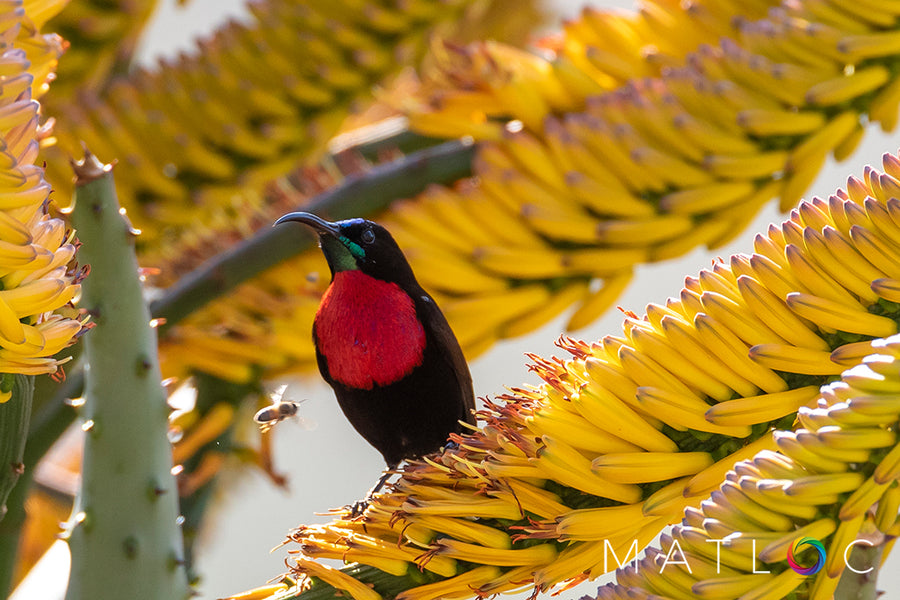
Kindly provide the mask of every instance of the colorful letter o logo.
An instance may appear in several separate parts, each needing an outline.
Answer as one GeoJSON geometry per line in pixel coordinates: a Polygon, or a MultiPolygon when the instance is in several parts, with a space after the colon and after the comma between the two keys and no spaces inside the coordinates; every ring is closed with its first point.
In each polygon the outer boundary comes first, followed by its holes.
{"type": "Polygon", "coordinates": [[[824,547],[820,541],[813,538],[804,537],[792,543],[787,552],[787,560],[789,565],[796,573],[806,576],[815,574],[823,568],[826,555],[824,547]],[[807,567],[800,565],[795,558],[803,545],[808,545],[816,551],[817,555],[817,559],[814,565],[807,567]]]}

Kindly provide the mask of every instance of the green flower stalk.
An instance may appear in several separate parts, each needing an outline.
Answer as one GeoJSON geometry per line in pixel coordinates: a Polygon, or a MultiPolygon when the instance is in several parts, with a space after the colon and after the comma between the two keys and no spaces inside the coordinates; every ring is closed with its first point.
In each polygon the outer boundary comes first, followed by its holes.
{"type": "MultiPolygon", "coordinates": [[[[816,407],[820,387],[872,352],[869,339],[896,334],[900,317],[900,232],[893,214],[899,214],[900,158],[884,155],[884,173],[868,167],[863,179],[850,177],[846,191],[800,204],[787,221],[756,237],[754,254],[737,254],[688,279],[679,297],[648,306],[646,316],[628,315],[621,335],[609,335],[592,344],[562,337],[559,344],[574,357],[570,360],[533,358],[533,368],[545,382],[538,388],[520,388],[485,405],[477,432],[455,438],[459,447],[408,465],[390,491],[376,497],[360,520],[341,513],[330,524],[301,526],[289,535],[299,587],[328,585],[354,594],[351,574],[309,565],[322,557],[360,563],[405,581],[404,599],[486,595],[529,587],[543,591],[597,577],[611,568],[602,558],[611,551],[623,558],[636,540],[642,548],[687,508],[701,506],[737,462],[780,448],[792,457],[796,444],[772,430],[788,428],[801,406],[816,407]]],[[[865,462],[853,436],[839,433],[828,439],[834,450],[817,459],[820,467],[844,462],[865,462]]],[[[885,441],[884,448],[894,443],[891,429],[873,433],[885,441]]],[[[840,501],[812,492],[822,505],[840,501]]],[[[868,495],[857,504],[864,511],[874,500],[868,495]]],[[[872,474],[867,472],[853,480],[857,485],[872,474]]],[[[812,415],[800,417],[807,430],[812,415]]]]}
{"type": "Polygon", "coordinates": [[[157,360],[156,337],[142,293],[133,241],[136,234],[116,201],[111,169],[89,154],[76,166],[77,192],[71,220],[81,233],[83,259],[92,265],[93,274],[85,283],[83,303],[93,316],[96,326],[85,340],[86,371],[82,429],[86,432],[80,491],[65,535],[71,548],[72,564],[66,600],[124,597],[183,599],[190,597],[179,518],[178,491],[172,468],[171,448],[167,435],[168,409],[157,360]]]}

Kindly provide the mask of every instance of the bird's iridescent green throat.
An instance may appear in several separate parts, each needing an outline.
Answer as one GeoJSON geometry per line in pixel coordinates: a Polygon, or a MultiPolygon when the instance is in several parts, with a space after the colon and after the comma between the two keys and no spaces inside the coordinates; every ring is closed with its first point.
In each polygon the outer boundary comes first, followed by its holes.
{"type": "Polygon", "coordinates": [[[354,242],[345,236],[340,236],[338,239],[349,251],[352,256],[357,259],[361,259],[365,258],[366,254],[364,249],[359,245],[354,242]]]}
{"type": "Polygon", "coordinates": [[[365,252],[361,247],[344,236],[333,237],[329,235],[319,235],[319,242],[329,266],[334,273],[342,271],[357,270],[359,266],[357,261],[365,258],[365,252]]]}

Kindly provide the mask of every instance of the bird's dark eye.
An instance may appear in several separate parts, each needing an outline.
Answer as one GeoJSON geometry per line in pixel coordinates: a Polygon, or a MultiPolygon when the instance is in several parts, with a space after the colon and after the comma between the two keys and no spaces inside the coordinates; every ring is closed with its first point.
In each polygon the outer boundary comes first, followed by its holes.
{"type": "Polygon", "coordinates": [[[361,241],[367,244],[374,242],[375,238],[375,233],[371,229],[367,229],[361,233],[361,241]]]}

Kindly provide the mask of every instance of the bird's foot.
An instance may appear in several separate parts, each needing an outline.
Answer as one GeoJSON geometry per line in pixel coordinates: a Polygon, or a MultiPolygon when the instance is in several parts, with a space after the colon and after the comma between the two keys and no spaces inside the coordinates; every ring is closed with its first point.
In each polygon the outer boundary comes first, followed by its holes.
{"type": "Polygon", "coordinates": [[[347,505],[343,507],[348,513],[348,519],[353,520],[363,517],[366,509],[367,509],[371,502],[371,497],[367,496],[366,498],[347,505]]]}
{"type": "Polygon", "coordinates": [[[351,504],[345,506],[344,509],[349,512],[349,519],[356,519],[362,517],[375,495],[382,489],[394,472],[395,465],[389,467],[384,471],[374,487],[369,490],[363,499],[351,504]]]}

